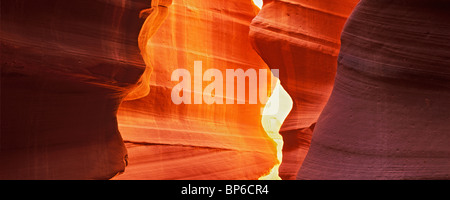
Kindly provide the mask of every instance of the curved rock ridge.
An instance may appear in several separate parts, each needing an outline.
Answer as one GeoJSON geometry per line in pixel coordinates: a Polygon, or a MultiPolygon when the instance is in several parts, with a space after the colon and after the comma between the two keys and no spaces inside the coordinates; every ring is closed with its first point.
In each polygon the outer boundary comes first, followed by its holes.
{"type": "MultiPolygon", "coordinates": [[[[48,0],[31,1],[19,0],[1,0],[1,84],[0,179],[108,179],[125,170],[127,151],[118,130],[116,114],[122,99],[139,84],[139,80],[145,69],[138,45],[138,36],[145,19],[139,15],[142,10],[158,7],[157,1],[139,0],[125,1],[111,0],[84,0],[70,1],[48,0]]],[[[168,1],[160,1],[163,6],[167,5],[168,1]]],[[[164,20],[159,17],[155,22],[164,20]]]]}
{"type": "MultiPolygon", "coordinates": [[[[153,69],[149,81],[150,93],[143,98],[123,102],[118,113],[119,129],[128,147],[129,155],[129,165],[124,173],[116,179],[256,179],[269,172],[277,162],[276,145],[263,129],[261,122],[261,114],[264,104],[258,101],[257,104],[248,104],[248,96],[251,91],[246,87],[246,104],[236,104],[237,96],[233,97],[225,95],[225,85],[236,83],[226,81],[226,69],[269,70],[266,64],[251,47],[248,36],[250,22],[256,16],[257,8],[249,1],[235,0],[223,1],[197,0],[193,1],[179,1],[175,0],[169,9],[167,18],[146,45],[147,62],[153,69]],[[209,69],[216,69],[223,73],[224,91],[223,95],[224,104],[194,104],[194,96],[204,94],[203,90],[212,81],[203,81],[202,91],[194,91],[195,82],[195,61],[201,61],[202,74],[209,69]],[[172,89],[181,81],[171,81],[172,73],[178,69],[187,69],[191,75],[192,103],[176,105],[171,98],[172,89]],[[225,104],[226,99],[233,99],[234,104],[225,104]]],[[[267,90],[275,84],[268,83],[267,90]]],[[[258,85],[263,90],[264,86],[258,85]]]]}
{"type": "Polygon", "coordinates": [[[450,49],[450,12],[449,14],[450,2],[438,0],[434,1],[394,1],[382,0],[376,1],[362,0],[348,20],[342,34],[342,44],[339,57],[337,74],[332,94],[316,125],[309,151],[298,174],[298,179],[450,179],[450,123],[450,49]]]}
{"type": "Polygon", "coordinates": [[[280,69],[279,77],[283,86],[295,102],[293,109],[283,124],[280,133],[284,139],[283,160],[280,169],[280,176],[284,179],[295,179],[298,170],[308,150],[311,138],[313,124],[316,122],[327,101],[333,86],[336,69],[337,57],[340,46],[340,35],[345,22],[358,0],[346,0],[342,1],[328,0],[315,1],[303,0],[265,0],[264,5],[258,14],[251,23],[249,36],[253,47],[268,65],[271,68],[280,69]]]}
{"type": "Polygon", "coordinates": [[[445,0],[362,0],[357,6],[358,0],[265,0],[261,11],[249,0],[212,1],[208,0],[89,0],[66,1],[46,0],[2,0],[0,23],[1,100],[0,153],[0,179],[274,179],[309,179],[450,179],[450,56],[450,2],[445,0]],[[226,69],[255,70],[257,74],[269,69],[279,69],[278,79],[269,73],[265,77],[272,78],[267,85],[258,83],[256,88],[249,90],[250,79],[246,83],[245,98],[226,94],[226,87],[232,85],[236,91],[236,79],[226,80],[226,69]],[[192,104],[175,104],[172,98],[180,81],[174,81],[174,71],[191,73],[190,89],[181,91],[192,96],[192,104]],[[205,91],[214,80],[202,80],[208,69],[214,69],[223,75],[223,95],[216,87],[213,95],[205,91]],[[283,104],[266,106],[264,100],[251,104],[249,94],[272,93],[282,92],[278,101],[272,97],[269,101],[283,104]],[[224,101],[213,104],[199,103],[194,99],[211,97],[224,101]],[[273,115],[270,111],[277,107],[285,111],[273,115]],[[277,153],[284,142],[283,155],[277,153]]]}
{"type": "Polygon", "coordinates": [[[132,100],[144,97],[149,94],[150,86],[150,79],[153,69],[152,64],[150,60],[150,54],[147,50],[147,45],[149,41],[153,35],[159,28],[162,23],[168,15],[168,7],[172,4],[172,0],[150,0],[151,8],[140,11],[140,17],[146,19],[140,31],[138,38],[138,44],[140,51],[142,57],[146,65],[145,70],[138,83],[138,86],[134,89],[126,96],[125,100],[132,100]]]}

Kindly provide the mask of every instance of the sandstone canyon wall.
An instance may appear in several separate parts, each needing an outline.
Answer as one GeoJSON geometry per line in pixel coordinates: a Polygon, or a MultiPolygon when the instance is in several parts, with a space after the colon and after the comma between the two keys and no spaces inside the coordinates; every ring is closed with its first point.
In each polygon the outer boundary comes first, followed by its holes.
{"type": "Polygon", "coordinates": [[[327,101],[332,89],[336,72],[337,58],[340,46],[340,35],[345,22],[358,0],[345,0],[341,1],[329,0],[314,1],[306,0],[265,0],[264,5],[256,17],[252,21],[249,34],[253,47],[264,60],[270,68],[280,69],[279,77],[283,86],[295,102],[293,109],[281,127],[281,133],[284,138],[283,161],[280,170],[280,176],[284,179],[294,179],[308,150],[312,134],[312,130],[317,119],[327,101]]]}
{"type": "MultiPolygon", "coordinates": [[[[449,179],[450,173],[450,102],[450,24],[450,2],[442,0],[355,0],[265,0],[261,11],[248,0],[84,0],[68,1],[46,0],[2,0],[0,17],[1,85],[0,179],[163,179],[258,179],[271,172],[276,179],[279,160],[279,136],[270,137],[281,128],[284,143],[280,175],[284,179],[449,179]],[[194,103],[195,97],[212,98],[204,90],[213,80],[201,81],[207,69],[214,69],[226,76],[226,69],[264,70],[279,69],[279,79],[271,79],[267,85],[258,84],[257,90],[271,94],[274,88],[283,88],[281,106],[284,111],[273,125],[272,116],[264,118],[263,113],[268,107],[262,102],[250,103],[248,80],[244,99],[215,91],[214,98],[222,100],[223,104],[194,103]],[[172,100],[173,91],[179,82],[172,79],[175,70],[185,70],[191,74],[190,89],[182,92],[191,95],[192,104],[175,104],[172,100]],[[201,60],[200,78],[195,72],[201,60]]],[[[237,91],[236,80],[228,81],[224,75],[222,83],[224,87],[232,85],[237,91]]]]}
{"type": "MultiPolygon", "coordinates": [[[[249,24],[259,10],[249,1],[182,1],[160,0],[67,1],[43,0],[35,1],[7,0],[2,2],[1,13],[1,146],[0,157],[2,161],[0,179],[108,179],[125,170],[117,179],[256,179],[269,172],[277,162],[276,146],[263,129],[261,122],[262,103],[252,104],[236,104],[237,97],[223,95],[223,99],[232,99],[235,104],[187,104],[175,105],[171,100],[171,91],[178,82],[170,81],[173,70],[184,68],[193,73],[194,61],[202,61],[203,72],[211,68],[217,69],[224,74],[226,69],[268,69],[264,62],[253,50],[248,40],[249,24]]],[[[193,96],[202,95],[202,91],[190,91],[193,96]]],[[[265,88],[269,94],[272,86],[270,82],[265,88]]],[[[225,76],[223,85],[234,84],[235,80],[225,83],[225,76]]],[[[210,82],[204,82],[202,89],[210,82]]]]}
{"type": "MultiPolygon", "coordinates": [[[[226,80],[226,69],[269,69],[252,48],[248,38],[249,24],[259,10],[249,1],[236,0],[228,1],[212,1],[208,0],[188,1],[175,1],[169,8],[169,13],[167,18],[149,42],[147,48],[149,62],[153,69],[150,79],[150,94],[142,98],[123,102],[118,112],[119,128],[128,147],[130,162],[124,174],[116,179],[257,179],[269,171],[278,162],[274,142],[268,137],[261,124],[261,112],[264,106],[259,102],[255,104],[248,104],[249,89],[247,86],[245,104],[237,104],[236,98],[223,93],[223,104],[195,104],[193,96],[203,95],[202,91],[212,81],[204,81],[200,91],[194,91],[194,78],[201,78],[207,69],[218,69],[223,75],[224,91],[227,84],[235,84],[226,80]],[[172,73],[178,69],[187,69],[191,75],[191,104],[174,104],[171,99],[171,92],[180,81],[171,81],[172,73]],[[194,61],[201,61],[202,68],[200,77],[195,77],[194,61]],[[233,99],[234,104],[225,104],[226,99],[233,99]]],[[[269,82],[266,91],[271,87],[269,82]]]]}
{"type": "MultiPolygon", "coordinates": [[[[139,17],[140,12],[151,7],[152,11],[159,10],[158,1],[137,0],[133,1],[97,1],[85,0],[69,1],[47,0],[28,1],[20,0],[1,0],[1,94],[0,179],[108,179],[125,169],[127,153],[118,129],[116,114],[122,99],[144,81],[139,81],[146,68],[141,56],[138,44],[138,37],[145,19],[139,17]]],[[[162,18],[155,18],[146,21],[154,25],[160,24],[162,18]]],[[[161,1],[163,7],[168,1],[161,1]]]]}
{"type": "Polygon", "coordinates": [[[342,34],[342,45],[338,61],[338,68],[333,92],[315,127],[310,149],[298,174],[298,179],[450,179],[450,171],[450,94],[450,2],[438,0],[425,1],[415,0],[408,1],[394,0],[362,0],[348,20],[342,34]]]}

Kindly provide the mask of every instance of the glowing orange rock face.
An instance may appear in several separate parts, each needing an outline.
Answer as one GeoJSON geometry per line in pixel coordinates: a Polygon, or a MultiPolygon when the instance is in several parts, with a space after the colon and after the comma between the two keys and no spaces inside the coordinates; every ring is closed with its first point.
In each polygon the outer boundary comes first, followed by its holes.
{"type": "Polygon", "coordinates": [[[250,36],[253,47],[264,60],[270,68],[280,68],[280,79],[283,86],[292,98],[295,106],[281,127],[281,133],[284,138],[290,138],[284,140],[284,153],[289,156],[283,156],[283,162],[280,168],[280,176],[284,179],[294,179],[297,172],[308,150],[312,131],[311,125],[316,122],[318,117],[327,101],[332,89],[336,71],[337,57],[340,46],[340,34],[347,18],[358,1],[354,0],[337,1],[333,0],[321,1],[293,0],[266,0],[261,10],[253,20],[250,27],[250,36]]]}
{"type": "MultiPolygon", "coordinates": [[[[217,69],[224,74],[226,69],[268,69],[267,66],[252,48],[248,39],[249,26],[258,9],[249,1],[236,0],[230,1],[217,1],[203,0],[201,1],[175,1],[169,6],[167,18],[145,47],[146,62],[153,70],[149,78],[150,93],[143,98],[123,102],[118,113],[119,128],[128,148],[129,156],[129,165],[124,173],[116,179],[256,179],[269,172],[277,162],[276,145],[263,129],[261,122],[261,114],[264,104],[236,104],[187,104],[175,105],[171,98],[172,89],[180,82],[170,80],[172,73],[177,69],[186,69],[194,76],[194,61],[202,61],[202,72],[208,69],[217,69]]],[[[192,97],[201,94],[201,92],[192,92],[192,97]]],[[[202,90],[209,83],[204,82],[202,90]]],[[[247,87],[246,95],[248,98],[249,92],[247,87]]]]}
{"type": "Polygon", "coordinates": [[[259,9],[249,1],[177,1],[171,5],[171,0],[147,1],[96,1],[84,0],[64,2],[55,0],[33,1],[6,1],[2,2],[1,32],[2,56],[1,88],[2,116],[0,156],[1,163],[0,179],[108,179],[123,171],[129,154],[129,166],[120,179],[256,179],[268,173],[277,162],[276,145],[263,129],[261,122],[262,103],[252,104],[207,104],[175,105],[171,100],[171,89],[177,82],[171,81],[171,73],[178,68],[193,69],[194,61],[203,61],[203,71],[209,68],[216,68],[225,74],[225,69],[269,69],[251,47],[248,38],[249,25],[259,9]],[[121,135],[126,141],[127,153],[121,135]]]}
{"type": "MultiPolygon", "coordinates": [[[[198,0],[173,1],[167,0],[100,1],[84,0],[69,1],[51,0],[1,0],[1,74],[0,179],[108,179],[126,170],[128,147],[129,167],[118,179],[270,179],[294,179],[301,164],[298,179],[450,179],[449,142],[450,122],[449,33],[449,3],[442,0],[377,1],[363,0],[355,10],[342,33],[342,47],[339,53],[341,29],[357,0],[266,0],[261,12],[251,1],[235,0],[226,1],[198,0]],[[177,83],[171,80],[171,73],[180,68],[193,73],[195,61],[202,61],[203,70],[217,69],[224,74],[226,69],[267,69],[263,59],[274,69],[280,69],[280,81],[267,87],[282,93],[280,99],[268,102],[280,102],[281,113],[268,114],[275,106],[271,104],[175,104],[171,96],[172,90],[177,83]],[[337,62],[339,66],[331,97],[323,111],[334,81],[337,62]],[[283,154],[277,154],[284,142],[283,154]],[[262,60],[252,49],[250,41],[262,60]],[[286,118],[293,104],[293,112],[286,118]],[[312,130],[315,138],[311,143],[312,130]],[[281,128],[282,140],[278,134],[281,128]]],[[[191,93],[194,98],[203,93],[194,89],[191,93]]],[[[227,95],[222,99],[237,99],[227,95]]],[[[259,85],[259,91],[268,89],[259,85]]],[[[228,86],[235,81],[223,83],[228,86]]]]}
{"type": "Polygon", "coordinates": [[[150,59],[149,51],[148,53],[147,49],[147,45],[150,39],[158,29],[167,16],[168,12],[168,7],[172,4],[172,0],[151,0],[151,4],[149,9],[142,10],[140,13],[140,17],[146,19],[140,31],[138,38],[138,45],[143,59],[146,65],[146,68],[138,83],[138,86],[132,92],[128,94],[125,100],[131,100],[140,98],[145,96],[149,94],[150,77],[153,70],[150,59]]]}

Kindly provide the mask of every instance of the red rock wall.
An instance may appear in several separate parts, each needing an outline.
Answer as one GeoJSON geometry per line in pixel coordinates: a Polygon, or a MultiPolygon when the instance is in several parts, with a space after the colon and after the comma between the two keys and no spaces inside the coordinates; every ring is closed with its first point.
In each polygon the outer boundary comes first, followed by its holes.
{"type": "Polygon", "coordinates": [[[337,76],[332,94],[315,127],[309,152],[298,174],[299,179],[450,179],[450,124],[450,32],[450,3],[446,1],[392,1],[384,0],[378,1],[362,0],[349,19],[342,33],[342,47],[339,55],[337,76]]]}
{"type": "Polygon", "coordinates": [[[6,0],[1,2],[1,92],[0,179],[107,179],[124,170],[127,152],[117,127],[116,112],[123,98],[136,87],[145,67],[138,46],[138,37],[145,18],[139,18],[139,12],[152,6],[148,0],[118,1],[96,1],[86,0],[68,1],[46,0],[27,1],[17,0],[6,0]]]}
{"type": "Polygon", "coordinates": [[[280,170],[280,176],[284,179],[295,179],[296,174],[308,150],[311,138],[312,131],[309,127],[316,122],[319,115],[327,101],[333,86],[336,69],[337,57],[340,46],[340,34],[347,18],[358,1],[354,0],[337,1],[331,0],[324,1],[294,0],[265,0],[263,8],[253,20],[250,27],[250,37],[253,47],[264,60],[270,68],[280,69],[280,77],[281,83],[294,101],[294,107],[282,127],[280,132],[284,138],[283,161],[280,170]]]}
{"type": "Polygon", "coordinates": [[[203,61],[203,71],[209,68],[224,69],[269,69],[251,47],[248,41],[248,27],[257,10],[250,2],[234,1],[213,2],[209,1],[176,1],[171,7],[172,1],[79,1],[63,2],[47,0],[27,2],[26,1],[2,1],[1,35],[2,53],[2,105],[1,158],[3,162],[0,179],[102,179],[109,178],[124,170],[128,154],[118,130],[116,117],[118,106],[122,104],[118,116],[120,128],[128,148],[130,166],[120,179],[256,179],[269,171],[276,162],[275,144],[264,131],[261,125],[261,110],[264,104],[246,105],[175,105],[171,100],[171,88],[178,83],[170,81],[171,73],[178,68],[185,68],[192,72],[194,61],[203,61]],[[168,15],[168,20],[157,30],[168,15]],[[149,41],[155,32],[155,40],[149,41]],[[125,97],[128,101],[122,103],[125,97]]]}

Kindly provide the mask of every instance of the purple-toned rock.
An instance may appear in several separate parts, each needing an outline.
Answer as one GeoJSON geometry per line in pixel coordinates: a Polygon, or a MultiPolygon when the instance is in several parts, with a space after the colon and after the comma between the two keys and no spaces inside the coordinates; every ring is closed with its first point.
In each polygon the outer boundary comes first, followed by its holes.
{"type": "Polygon", "coordinates": [[[450,22],[450,2],[441,0],[427,1],[363,0],[357,6],[347,22],[342,34],[342,44],[338,60],[338,67],[333,92],[315,127],[310,148],[298,174],[298,179],[450,179],[450,22]]]}

